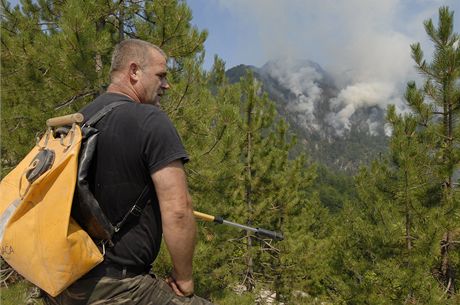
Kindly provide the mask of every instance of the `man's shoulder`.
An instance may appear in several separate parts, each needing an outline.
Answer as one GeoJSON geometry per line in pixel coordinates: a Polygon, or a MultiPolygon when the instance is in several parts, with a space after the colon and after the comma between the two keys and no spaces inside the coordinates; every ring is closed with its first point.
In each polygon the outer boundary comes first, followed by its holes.
{"type": "Polygon", "coordinates": [[[158,116],[162,117],[167,115],[157,107],[150,105],[137,103],[127,96],[121,94],[113,93],[104,93],[82,108],[80,111],[86,119],[97,113],[98,111],[103,109],[104,107],[116,102],[125,102],[125,104],[120,105],[119,109],[114,109],[115,116],[119,118],[126,118],[135,117],[140,120],[145,119],[152,116],[158,116]]]}
{"type": "Polygon", "coordinates": [[[86,105],[82,108],[81,107],[80,112],[84,114],[87,113],[91,113],[96,112],[103,108],[103,107],[115,102],[122,102],[124,101],[128,103],[128,102],[135,103],[128,97],[120,94],[108,93],[103,93],[95,98],[94,100],[86,105]]]}

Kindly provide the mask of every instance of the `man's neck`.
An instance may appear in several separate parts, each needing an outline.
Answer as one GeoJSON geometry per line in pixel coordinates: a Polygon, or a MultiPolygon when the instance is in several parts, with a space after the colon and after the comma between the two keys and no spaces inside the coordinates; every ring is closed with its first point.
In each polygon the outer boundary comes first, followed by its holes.
{"type": "Polygon", "coordinates": [[[116,83],[111,83],[108,87],[106,92],[111,93],[115,93],[127,96],[128,97],[134,101],[138,103],[140,103],[140,101],[138,97],[132,89],[122,85],[120,85],[116,83]]]}

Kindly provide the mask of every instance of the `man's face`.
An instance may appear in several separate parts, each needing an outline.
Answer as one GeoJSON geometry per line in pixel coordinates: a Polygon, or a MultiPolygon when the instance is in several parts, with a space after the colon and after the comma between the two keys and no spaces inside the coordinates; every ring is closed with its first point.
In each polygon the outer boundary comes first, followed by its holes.
{"type": "Polygon", "coordinates": [[[147,63],[144,67],[140,68],[140,74],[141,72],[139,83],[140,88],[139,97],[142,103],[151,104],[158,106],[160,105],[160,99],[163,94],[169,89],[169,85],[166,80],[167,70],[166,60],[162,54],[156,50],[151,50],[148,59],[147,63]]]}

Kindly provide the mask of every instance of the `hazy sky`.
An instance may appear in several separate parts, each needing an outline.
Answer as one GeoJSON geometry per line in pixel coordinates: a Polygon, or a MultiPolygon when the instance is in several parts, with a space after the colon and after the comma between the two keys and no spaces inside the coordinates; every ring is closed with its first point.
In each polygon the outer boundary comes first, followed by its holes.
{"type": "MultiPolygon", "coordinates": [[[[460,0],[454,0],[185,0],[192,10],[193,18],[192,23],[200,29],[206,29],[210,32],[206,44],[206,68],[212,64],[214,54],[218,54],[227,64],[227,68],[240,64],[247,64],[261,66],[270,59],[284,57],[308,59],[318,62],[321,66],[345,72],[349,70],[368,70],[372,66],[391,75],[393,67],[403,67],[410,55],[409,44],[420,41],[424,46],[429,46],[422,24],[428,17],[437,20],[438,7],[446,5],[456,12],[455,32],[460,32],[460,0]]],[[[19,0],[10,1],[14,6],[19,0]]]]}
{"type": "Polygon", "coordinates": [[[392,66],[401,67],[410,55],[409,44],[420,41],[424,45],[428,45],[422,22],[430,17],[437,20],[438,8],[445,4],[456,12],[455,30],[460,33],[460,0],[454,0],[238,0],[188,0],[188,5],[192,8],[193,18],[192,23],[200,29],[208,29],[209,35],[206,43],[207,59],[207,67],[211,64],[215,53],[225,60],[228,68],[241,63],[260,66],[270,59],[286,56],[313,60],[326,67],[331,66],[344,69],[367,69],[371,65],[390,74],[392,66]]]}

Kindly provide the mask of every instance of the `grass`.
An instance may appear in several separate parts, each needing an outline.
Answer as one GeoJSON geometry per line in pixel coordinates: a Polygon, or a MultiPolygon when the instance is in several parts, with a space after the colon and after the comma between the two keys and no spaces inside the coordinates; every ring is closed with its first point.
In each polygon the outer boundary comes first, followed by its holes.
{"type": "Polygon", "coordinates": [[[30,297],[32,290],[33,286],[29,283],[25,281],[21,281],[11,284],[7,287],[0,287],[0,305],[45,305],[40,299],[34,299],[30,297]]]}

